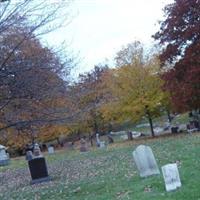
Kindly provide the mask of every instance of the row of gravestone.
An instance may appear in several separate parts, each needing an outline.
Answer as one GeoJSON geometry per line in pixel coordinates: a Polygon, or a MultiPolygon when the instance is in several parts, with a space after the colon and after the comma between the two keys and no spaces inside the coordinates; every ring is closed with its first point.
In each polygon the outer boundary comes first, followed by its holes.
{"type": "MultiPolygon", "coordinates": [[[[45,159],[42,154],[41,152],[38,144],[36,144],[34,145],[33,154],[32,151],[27,151],[26,156],[26,158],[28,161],[29,168],[31,176],[32,179],[31,184],[39,183],[44,181],[48,181],[52,179],[49,177],[46,163],[45,159]]],[[[81,152],[83,152],[87,151],[87,145],[85,140],[83,139],[81,139],[80,144],[81,144],[80,149],[81,152]]],[[[54,153],[54,149],[51,145],[49,148],[48,146],[48,152],[49,154],[53,154],[54,153]]],[[[105,146],[105,142],[99,140],[100,145],[99,147],[102,148],[106,147],[105,146]]],[[[98,136],[97,134],[97,138],[99,139],[98,136]]]]}
{"type": "MultiPolygon", "coordinates": [[[[31,183],[32,184],[38,183],[51,180],[50,176],[49,178],[46,162],[45,159],[42,154],[41,152],[38,144],[36,144],[34,145],[33,154],[32,151],[27,151],[26,158],[28,161],[29,168],[32,180],[31,183]]],[[[80,144],[81,144],[80,149],[81,152],[83,152],[87,151],[86,142],[84,139],[81,139],[80,144]]],[[[48,153],[51,154],[55,153],[54,152],[54,148],[53,147],[49,147],[48,149],[48,153]]],[[[100,147],[102,148],[106,146],[104,144],[101,140],[100,142],[100,147]]]]}
{"type": "MultiPolygon", "coordinates": [[[[31,176],[32,179],[31,184],[37,183],[50,180],[50,178],[48,175],[47,167],[45,159],[42,154],[41,152],[38,144],[35,144],[34,147],[33,152],[31,151],[27,151],[26,154],[26,159],[28,162],[28,164],[31,176]]],[[[2,145],[0,145],[0,166],[3,166],[8,165],[10,160],[9,155],[10,154],[6,153],[6,147],[5,147],[2,145]]],[[[54,149],[51,145],[49,148],[48,146],[48,152],[49,154],[53,154],[54,153],[54,149]]]]}
{"type": "MultiPolygon", "coordinates": [[[[133,157],[140,175],[142,177],[146,177],[160,174],[160,172],[153,153],[150,147],[143,145],[141,145],[137,147],[133,153],[133,157]]],[[[40,148],[39,150],[39,145],[36,144],[34,147],[33,155],[31,154],[32,152],[27,153],[27,157],[29,168],[31,174],[32,180],[31,182],[32,184],[50,180],[48,173],[46,164],[45,159],[41,153],[40,148]]],[[[164,166],[162,166],[162,171],[164,179],[166,191],[171,191],[181,187],[181,183],[177,166],[176,162],[172,164],[168,164],[164,166]]]]}
{"type": "MultiPolygon", "coordinates": [[[[150,147],[142,145],[139,145],[133,153],[134,160],[141,177],[148,177],[148,176],[160,174],[160,172],[154,156],[152,151],[150,147]]],[[[50,178],[48,175],[47,166],[45,160],[45,159],[41,153],[38,143],[34,145],[33,154],[31,150],[27,152],[26,158],[28,161],[29,168],[32,180],[31,182],[32,184],[50,180],[50,178]]],[[[181,187],[181,184],[178,169],[176,163],[172,163],[174,164],[168,164],[162,167],[162,171],[165,183],[166,190],[169,191],[174,190],[179,187],[181,187]]],[[[1,154],[3,155],[0,157],[5,159],[0,160],[4,164],[8,162],[8,157],[5,158],[5,154],[4,150],[0,150],[1,154]]],[[[50,154],[54,152],[54,148],[49,146],[48,150],[50,154]]]]}
{"type": "MultiPolygon", "coordinates": [[[[86,140],[83,138],[81,138],[80,143],[80,152],[87,152],[88,150],[88,148],[86,140]]],[[[105,141],[101,141],[99,137],[99,135],[97,132],[96,137],[96,143],[97,147],[101,148],[102,149],[106,148],[106,143],[105,141]]],[[[109,142],[109,143],[113,143],[114,142],[111,136],[108,136],[109,142]]]]}
{"type": "MultiPolygon", "coordinates": [[[[140,175],[140,177],[146,177],[160,174],[160,172],[153,153],[150,147],[143,145],[139,145],[133,153],[133,157],[140,175]]],[[[166,191],[171,191],[181,187],[181,182],[180,180],[178,168],[176,163],[171,163],[173,164],[169,164],[162,166],[162,172],[165,184],[166,191]]]]}
{"type": "MultiPolygon", "coordinates": [[[[141,177],[148,177],[148,176],[160,174],[159,168],[158,167],[154,156],[152,151],[150,147],[142,145],[139,145],[133,153],[133,156],[137,167],[141,177]]],[[[45,160],[41,153],[38,145],[36,144],[34,148],[34,152],[33,156],[31,151],[27,152],[27,158],[31,175],[32,179],[32,184],[44,181],[50,180],[48,174],[45,160]]],[[[181,187],[181,184],[178,169],[176,163],[172,164],[168,164],[162,167],[162,171],[165,183],[166,190],[169,191],[174,190],[179,187],[181,187]]],[[[86,141],[82,138],[81,143],[80,151],[84,152],[85,151],[86,151],[85,145],[86,141]]],[[[54,148],[49,146],[48,151],[50,154],[54,153],[54,148]]],[[[99,139],[98,137],[97,135],[97,139],[99,139]]],[[[101,142],[100,139],[99,142],[101,142]]]]}

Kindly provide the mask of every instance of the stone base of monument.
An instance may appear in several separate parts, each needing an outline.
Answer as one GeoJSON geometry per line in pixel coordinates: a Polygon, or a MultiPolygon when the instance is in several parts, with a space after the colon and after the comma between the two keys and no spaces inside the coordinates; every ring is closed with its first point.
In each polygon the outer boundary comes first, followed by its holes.
{"type": "Polygon", "coordinates": [[[36,179],[31,181],[30,183],[31,185],[40,183],[45,182],[51,181],[52,179],[52,178],[48,176],[48,177],[36,179]]]}
{"type": "Polygon", "coordinates": [[[29,168],[31,176],[32,179],[31,184],[42,183],[40,182],[50,181],[51,179],[48,174],[47,166],[46,165],[45,158],[43,157],[38,157],[40,158],[35,158],[31,160],[28,161],[29,168]]]}
{"type": "Polygon", "coordinates": [[[0,160],[0,166],[5,166],[9,164],[10,162],[10,160],[8,159],[4,159],[6,160],[0,160]]]}

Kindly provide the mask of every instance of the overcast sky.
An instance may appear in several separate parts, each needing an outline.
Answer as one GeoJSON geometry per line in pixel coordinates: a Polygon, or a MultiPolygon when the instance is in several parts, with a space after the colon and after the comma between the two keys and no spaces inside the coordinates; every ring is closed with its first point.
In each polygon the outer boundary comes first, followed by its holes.
{"type": "Polygon", "coordinates": [[[76,52],[80,52],[80,57],[83,59],[79,66],[78,72],[83,72],[92,69],[95,64],[105,61],[105,58],[112,59],[115,54],[122,46],[135,40],[139,40],[148,46],[153,42],[151,36],[159,29],[158,20],[161,20],[163,16],[163,10],[164,6],[173,0],[75,0],[71,7],[74,17],[70,25],[63,29],[56,32],[48,38],[49,44],[58,44],[64,40],[71,44],[71,48],[76,52]]]}

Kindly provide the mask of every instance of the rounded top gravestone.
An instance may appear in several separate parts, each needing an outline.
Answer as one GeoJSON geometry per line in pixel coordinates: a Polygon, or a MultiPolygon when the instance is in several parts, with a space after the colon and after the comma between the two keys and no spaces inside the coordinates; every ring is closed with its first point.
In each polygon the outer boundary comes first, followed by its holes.
{"type": "Polygon", "coordinates": [[[54,154],[54,147],[53,146],[49,146],[48,149],[48,153],[50,154],[54,154]]]}
{"type": "Polygon", "coordinates": [[[136,165],[141,177],[145,177],[153,175],[160,174],[159,168],[158,167],[153,153],[150,147],[148,146],[143,145],[139,145],[133,152],[133,157],[136,164],[136,165]]]}
{"type": "Polygon", "coordinates": [[[6,152],[6,147],[2,145],[0,145],[0,166],[7,165],[9,164],[9,156],[6,152]]]}
{"type": "Polygon", "coordinates": [[[39,145],[36,143],[34,146],[33,153],[34,157],[43,157],[43,156],[40,149],[39,145]]]}
{"type": "Polygon", "coordinates": [[[80,152],[87,152],[88,151],[87,147],[87,143],[85,139],[83,138],[81,138],[80,143],[81,147],[80,145],[80,152]]]}

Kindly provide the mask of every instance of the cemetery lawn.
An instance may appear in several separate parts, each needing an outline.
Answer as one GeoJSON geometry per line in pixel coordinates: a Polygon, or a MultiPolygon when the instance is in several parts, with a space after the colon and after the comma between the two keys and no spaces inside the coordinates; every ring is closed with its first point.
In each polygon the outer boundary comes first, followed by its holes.
{"type": "Polygon", "coordinates": [[[191,135],[182,134],[172,136],[126,142],[115,143],[106,149],[93,149],[89,152],[80,154],[79,151],[61,151],[57,152],[53,155],[45,155],[48,165],[49,173],[53,181],[30,186],[30,176],[27,164],[23,157],[12,159],[9,166],[0,167],[0,199],[3,200],[52,200],[113,200],[163,200],[200,200],[200,191],[199,187],[200,181],[200,133],[196,133],[191,135]],[[162,175],[154,176],[147,178],[140,178],[133,161],[132,152],[139,144],[145,144],[151,147],[160,169],[162,165],[175,162],[178,164],[182,187],[175,191],[171,192],[165,192],[164,181],[162,175]]]}

